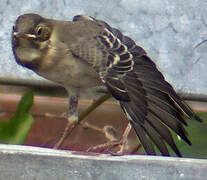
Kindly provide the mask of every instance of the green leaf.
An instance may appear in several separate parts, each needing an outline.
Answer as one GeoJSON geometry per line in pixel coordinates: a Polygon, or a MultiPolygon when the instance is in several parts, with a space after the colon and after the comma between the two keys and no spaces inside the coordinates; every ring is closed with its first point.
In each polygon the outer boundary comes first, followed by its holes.
{"type": "Polygon", "coordinates": [[[27,91],[21,99],[18,105],[18,107],[13,117],[6,121],[0,122],[0,141],[1,143],[16,144],[23,144],[25,141],[33,123],[33,118],[29,111],[33,103],[33,92],[31,91],[27,91]]]}
{"type": "Polygon", "coordinates": [[[188,119],[187,118],[188,127],[186,127],[186,129],[188,133],[188,137],[192,143],[192,146],[190,146],[184,142],[179,140],[178,140],[177,136],[174,135],[176,143],[183,156],[184,157],[203,158],[207,158],[207,120],[206,122],[207,116],[207,112],[197,112],[197,114],[203,121],[203,123],[200,123],[194,120],[188,119]]]}

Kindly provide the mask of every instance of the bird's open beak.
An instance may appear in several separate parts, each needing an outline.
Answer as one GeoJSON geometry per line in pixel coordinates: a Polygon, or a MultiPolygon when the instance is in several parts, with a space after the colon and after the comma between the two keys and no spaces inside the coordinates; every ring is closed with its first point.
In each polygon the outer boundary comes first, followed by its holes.
{"type": "Polygon", "coordinates": [[[18,32],[13,32],[13,37],[17,38],[21,38],[32,39],[36,39],[36,36],[34,34],[30,34],[18,32]]]}

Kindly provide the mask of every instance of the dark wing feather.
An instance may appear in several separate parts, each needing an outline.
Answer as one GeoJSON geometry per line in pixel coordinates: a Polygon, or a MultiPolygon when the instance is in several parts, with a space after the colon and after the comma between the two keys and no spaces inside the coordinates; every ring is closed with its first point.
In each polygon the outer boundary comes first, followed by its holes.
{"type": "Polygon", "coordinates": [[[187,124],[182,115],[185,114],[189,117],[197,120],[202,121],[192,110],[191,108],[184,103],[176,93],[170,84],[166,82],[162,74],[158,70],[155,64],[146,54],[143,48],[135,44],[133,40],[128,37],[123,35],[120,31],[112,27],[105,22],[97,20],[91,17],[83,16],[76,16],[73,21],[93,21],[93,22],[103,26],[103,31],[93,38],[88,39],[74,48],[73,53],[91,64],[100,75],[104,83],[115,99],[118,99],[122,108],[129,120],[145,150],[148,154],[155,155],[153,143],[158,147],[162,155],[170,155],[165,143],[169,144],[174,151],[179,157],[181,154],[177,148],[169,129],[173,130],[176,133],[186,142],[190,145],[191,143],[187,137],[187,133],[183,127],[187,124]],[[75,52],[77,48],[82,48],[79,52],[75,52]],[[92,53],[88,51],[94,51],[92,53]]]}

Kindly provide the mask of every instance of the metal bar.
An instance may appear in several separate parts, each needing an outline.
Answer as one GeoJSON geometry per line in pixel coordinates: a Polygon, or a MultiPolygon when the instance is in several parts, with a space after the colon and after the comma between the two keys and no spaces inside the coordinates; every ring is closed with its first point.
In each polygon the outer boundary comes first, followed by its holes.
{"type": "MultiPolygon", "coordinates": [[[[64,88],[60,86],[59,85],[47,80],[37,80],[31,79],[33,80],[20,79],[16,79],[0,78],[0,84],[4,85],[21,86],[26,86],[36,88],[46,89],[51,88],[59,90],[63,90],[64,88]]],[[[207,102],[207,95],[203,94],[196,94],[182,93],[178,93],[184,101],[185,100],[190,101],[207,102]]],[[[93,90],[97,93],[107,93],[107,92],[106,88],[103,87],[93,90]]]]}

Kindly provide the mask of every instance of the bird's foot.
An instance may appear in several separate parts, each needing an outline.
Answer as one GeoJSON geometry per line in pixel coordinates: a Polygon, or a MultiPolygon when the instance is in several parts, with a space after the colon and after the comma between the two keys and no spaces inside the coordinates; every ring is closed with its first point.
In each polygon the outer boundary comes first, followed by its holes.
{"type": "Polygon", "coordinates": [[[99,152],[103,152],[104,151],[110,153],[111,155],[118,156],[126,154],[130,154],[135,152],[139,147],[140,149],[140,145],[137,145],[135,141],[134,143],[134,138],[132,141],[128,139],[128,136],[131,130],[131,126],[129,123],[125,130],[121,139],[119,141],[117,138],[113,138],[109,139],[109,142],[108,142],[94,146],[90,147],[87,151],[95,151],[99,150],[99,152]]]}
{"type": "Polygon", "coordinates": [[[95,151],[99,150],[100,152],[105,151],[110,152],[109,149],[111,149],[111,148],[120,144],[120,141],[111,141],[109,142],[108,142],[94,146],[91,147],[87,149],[87,152],[91,151],[95,151]]]}
{"type": "Polygon", "coordinates": [[[128,141],[128,136],[131,130],[131,126],[129,122],[122,136],[122,138],[119,142],[119,144],[116,144],[119,146],[119,150],[115,152],[110,151],[108,152],[112,155],[120,156],[118,155],[130,154],[130,152],[128,152],[130,148],[128,141]]]}
{"type": "Polygon", "coordinates": [[[116,135],[116,131],[115,128],[114,128],[111,126],[107,125],[102,128],[99,127],[91,124],[87,122],[81,122],[81,124],[84,128],[88,128],[93,130],[96,131],[97,131],[105,135],[106,138],[110,141],[116,141],[117,139],[116,135]]]}
{"type": "Polygon", "coordinates": [[[102,128],[99,127],[91,124],[87,122],[82,123],[81,124],[84,128],[88,128],[101,133],[105,135],[104,136],[110,141],[106,143],[105,143],[90,147],[91,148],[88,148],[87,152],[92,151],[100,150],[101,151],[106,149],[112,146],[114,146],[118,144],[119,144],[118,138],[116,136],[116,130],[111,126],[107,125],[102,128]]]}
{"type": "Polygon", "coordinates": [[[129,154],[129,152],[127,152],[128,147],[128,143],[123,139],[120,140],[112,141],[101,144],[88,148],[87,152],[92,151],[106,152],[114,156],[120,156],[125,154],[129,154]]]}
{"type": "Polygon", "coordinates": [[[120,140],[117,139],[117,137],[115,137],[114,128],[109,126],[105,126],[103,129],[99,130],[101,132],[105,134],[105,137],[110,141],[108,142],[94,146],[90,147],[87,151],[95,151],[99,150],[100,152],[105,151],[113,155],[123,155],[125,147],[125,144],[127,144],[127,137],[124,137],[124,133],[122,139],[120,140]],[[112,152],[112,149],[116,149],[116,151],[114,152],[112,152]],[[117,149],[118,147],[118,151],[117,149]]]}

